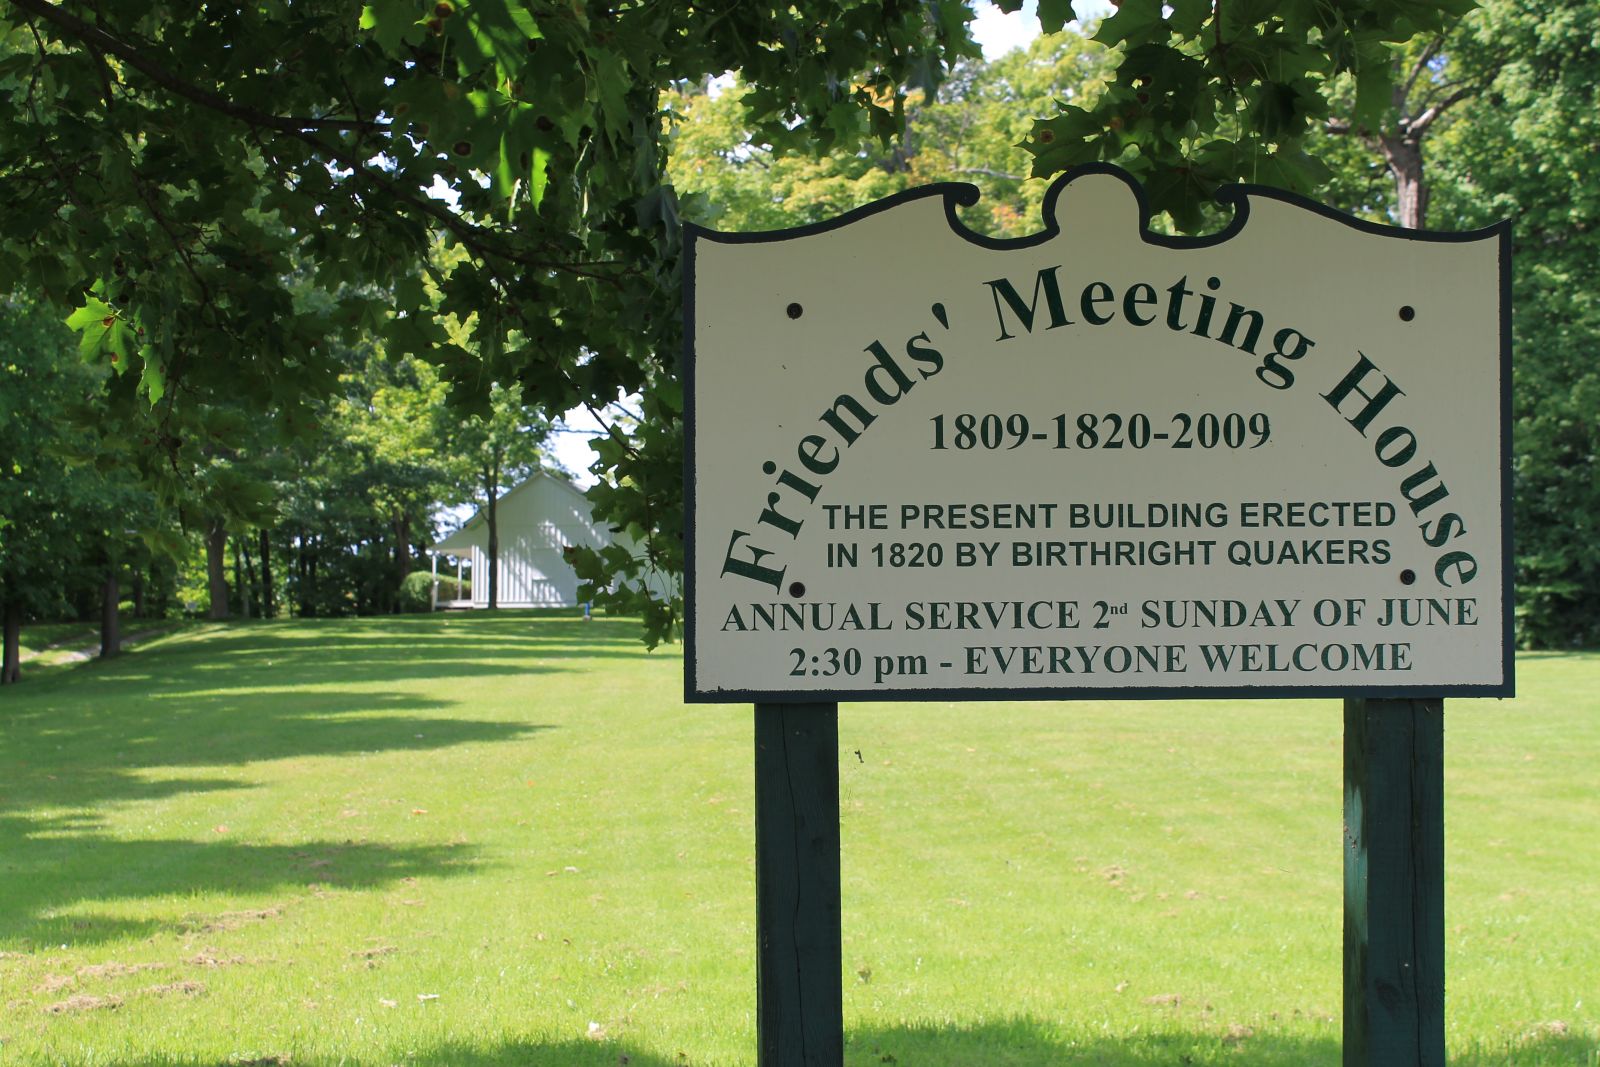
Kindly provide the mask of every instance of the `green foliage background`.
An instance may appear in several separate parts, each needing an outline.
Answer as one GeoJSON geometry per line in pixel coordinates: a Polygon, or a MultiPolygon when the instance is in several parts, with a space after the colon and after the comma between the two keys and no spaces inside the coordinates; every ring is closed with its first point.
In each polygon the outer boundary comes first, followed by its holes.
{"type": "MultiPolygon", "coordinates": [[[[682,603],[652,597],[652,575],[682,569],[681,220],[752,229],[814,221],[912,184],[957,178],[983,190],[967,224],[1004,236],[1034,230],[1045,179],[1079,163],[1111,160],[1141,178],[1161,225],[1188,231],[1218,224],[1215,190],[1241,179],[1312,193],[1363,216],[1390,219],[1430,206],[1429,225],[1453,230],[1512,216],[1517,232],[1517,511],[1524,642],[1589,643],[1598,637],[1594,378],[1587,365],[1598,322],[1592,281],[1597,10],[1574,0],[1439,4],[1394,0],[1123,4],[1088,34],[1047,35],[1023,52],[984,64],[970,35],[971,3],[838,0],[708,6],[578,0],[374,0],[357,11],[335,0],[200,6],[168,2],[5,0],[0,15],[0,259],[0,291],[24,292],[76,330],[78,354],[102,384],[66,421],[88,431],[71,469],[121,470],[145,494],[112,541],[179,558],[204,531],[227,529],[245,557],[293,552],[294,609],[310,613],[388,610],[428,523],[427,504],[469,498],[462,449],[441,424],[491,416],[496,388],[521,397],[518,425],[531,432],[580,404],[599,412],[628,397],[634,416],[595,442],[595,510],[642,549],[587,555],[579,565],[604,604],[641,613],[651,643],[676,633],[682,603]],[[1384,170],[1410,138],[1420,160],[1410,187],[1384,170]]],[[[1045,0],[1037,12],[1045,30],[1063,29],[1071,5],[1045,0]]],[[[22,559],[21,506],[3,515],[22,559]]]]}

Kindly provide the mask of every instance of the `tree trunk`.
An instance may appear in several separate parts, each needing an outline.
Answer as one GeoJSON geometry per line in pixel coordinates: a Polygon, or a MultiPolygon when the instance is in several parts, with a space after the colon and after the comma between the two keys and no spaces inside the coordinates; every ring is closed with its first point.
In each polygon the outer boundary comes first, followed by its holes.
{"type": "Polygon", "coordinates": [[[118,614],[119,596],[119,584],[116,576],[114,572],[107,574],[101,589],[101,639],[99,656],[104,659],[112,658],[120,654],[120,630],[118,614]]]}
{"type": "Polygon", "coordinates": [[[254,569],[249,555],[248,542],[240,538],[234,538],[236,581],[240,591],[242,611],[242,617],[247,620],[252,617],[252,591],[254,584],[254,569]]]}
{"type": "Polygon", "coordinates": [[[20,681],[20,632],[22,616],[20,604],[13,600],[6,600],[0,608],[0,627],[3,630],[3,656],[0,656],[0,684],[13,684],[20,681]]]}
{"type": "Polygon", "coordinates": [[[261,591],[261,618],[272,618],[274,614],[273,594],[270,565],[270,541],[268,529],[263,528],[259,532],[261,591]]]}
{"type": "Polygon", "coordinates": [[[1399,135],[1385,134],[1379,139],[1379,149],[1395,181],[1399,225],[1411,229],[1421,229],[1425,224],[1429,190],[1424,179],[1423,156],[1420,139],[1408,134],[1399,135]]]}
{"type": "Polygon", "coordinates": [[[298,580],[296,590],[299,615],[303,617],[311,617],[314,613],[311,601],[310,590],[310,553],[307,536],[302,528],[297,537],[298,552],[295,562],[298,580]]]}
{"type": "MultiPolygon", "coordinates": [[[[395,554],[396,577],[394,583],[394,588],[397,593],[403,586],[411,565],[411,549],[409,531],[409,515],[402,509],[399,513],[394,524],[396,537],[395,554]]],[[[401,610],[398,595],[396,595],[393,609],[396,614],[401,610]]]]}
{"type": "Polygon", "coordinates": [[[175,564],[163,557],[158,557],[151,560],[148,570],[147,609],[149,617],[166,618],[171,610],[174,591],[175,564]]]}
{"type": "Polygon", "coordinates": [[[487,500],[487,527],[488,535],[487,552],[488,576],[487,605],[489,609],[498,609],[499,544],[497,522],[497,493],[498,471],[494,466],[485,470],[485,484],[487,500]]]}
{"type": "Polygon", "coordinates": [[[307,548],[306,565],[306,593],[310,615],[317,616],[319,608],[317,601],[317,580],[319,549],[319,539],[313,536],[307,548]]]}
{"type": "Polygon", "coordinates": [[[206,534],[207,568],[210,601],[207,618],[214,620],[228,619],[230,615],[226,565],[227,534],[223,521],[218,519],[213,521],[206,534]]]}
{"type": "Polygon", "coordinates": [[[136,568],[133,574],[131,592],[133,618],[142,619],[146,617],[146,577],[143,568],[136,568]]]}

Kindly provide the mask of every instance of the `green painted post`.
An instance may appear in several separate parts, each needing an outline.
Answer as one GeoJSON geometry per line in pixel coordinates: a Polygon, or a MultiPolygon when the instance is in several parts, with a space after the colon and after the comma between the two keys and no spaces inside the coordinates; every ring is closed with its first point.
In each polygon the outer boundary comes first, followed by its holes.
{"type": "Polygon", "coordinates": [[[1443,699],[1350,699],[1345,700],[1345,858],[1343,1067],[1444,1067],[1444,944],[1443,699]]]}
{"type": "Polygon", "coordinates": [[[755,757],[758,1067],[843,1067],[841,904],[840,899],[838,724],[837,704],[773,703],[755,705],[755,757]]]}

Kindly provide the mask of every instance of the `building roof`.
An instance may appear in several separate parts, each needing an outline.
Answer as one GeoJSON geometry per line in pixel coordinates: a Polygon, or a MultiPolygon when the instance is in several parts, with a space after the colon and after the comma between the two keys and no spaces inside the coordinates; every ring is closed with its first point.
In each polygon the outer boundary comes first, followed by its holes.
{"type": "MultiPolygon", "coordinates": [[[[496,498],[497,510],[513,498],[541,482],[548,483],[552,488],[569,493],[580,501],[586,510],[589,505],[583,491],[565,478],[541,469],[496,498]]],[[[473,547],[474,541],[471,534],[487,523],[487,508],[480,508],[462,525],[436,541],[429,547],[432,551],[453,553],[468,551],[473,547]]]]}

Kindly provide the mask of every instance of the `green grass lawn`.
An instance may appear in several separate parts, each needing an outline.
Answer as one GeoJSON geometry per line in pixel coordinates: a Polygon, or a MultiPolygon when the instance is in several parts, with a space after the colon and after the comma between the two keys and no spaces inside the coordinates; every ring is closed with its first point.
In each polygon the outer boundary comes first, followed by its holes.
{"type": "MultiPolygon", "coordinates": [[[[0,693],[0,1064],[291,1064],[702,1067],[753,1062],[754,910],[750,708],[682,705],[678,651],[644,652],[631,622],[508,613],[257,624],[168,635],[119,660],[55,670],[0,693]]],[[[847,705],[841,712],[846,1063],[956,1067],[1338,1064],[1342,861],[1341,711],[1336,701],[847,705]]],[[[1524,656],[1516,701],[1453,701],[1447,706],[1448,1040],[1453,1065],[1598,1065],[1600,1054],[1600,654],[1524,656]]]]}

